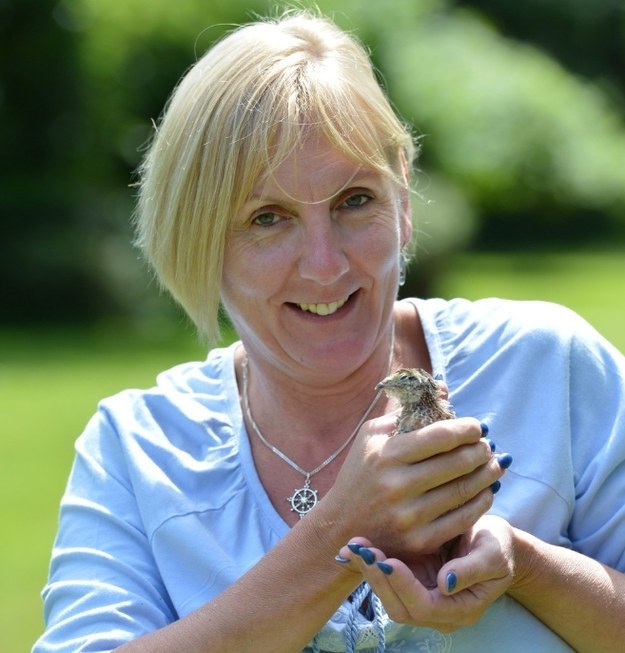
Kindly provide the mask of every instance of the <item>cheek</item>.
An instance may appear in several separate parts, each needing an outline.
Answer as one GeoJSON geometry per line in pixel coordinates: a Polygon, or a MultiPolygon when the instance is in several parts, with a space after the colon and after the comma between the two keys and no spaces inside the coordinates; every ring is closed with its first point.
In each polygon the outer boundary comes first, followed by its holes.
{"type": "Polygon", "coordinates": [[[398,259],[400,248],[400,236],[399,231],[396,227],[390,228],[386,224],[374,234],[370,234],[367,238],[363,240],[359,249],[359,256],[364,265],[372,269],[376,269],[378,274],[386,275],[395,271],[398,266],[398,259]]]}
{"type": "Polygon", "coordinates": [[[221,293],[225,303],[229,303],[269,296],[280,287],[281,281],[286,277],[287,258],[284,252],[253,246],[240,248],[232,247],[226,248],[221,288],[221,293]]]}

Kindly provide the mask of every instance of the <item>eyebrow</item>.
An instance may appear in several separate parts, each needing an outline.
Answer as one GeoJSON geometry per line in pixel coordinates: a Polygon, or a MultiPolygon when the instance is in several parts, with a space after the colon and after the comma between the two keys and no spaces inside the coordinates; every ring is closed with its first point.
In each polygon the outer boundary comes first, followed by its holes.
{"type": "MultiPolygon", "coordinates": [[[[373,169],[365,167],[361,165],[349,179],[335,191],[328,196],[311,203],[316,204],[321,203],[337,196],[350,187],[358,187],[360,182],[364,183],[380,179],[384,176],[379,172],[373,169]]],[[[296,198],[283,191],[286,194],[279,197],[274,197],[270,194],[265,195],[263,190],[258,190],[257,185],[244,203],[246,204],[251,201],[272,204],[279,204],[284,202],[284,196],[288,197],[291,201],[301,202],[296,198]]],[[[281,187],[276,184],[277,188],[281,187]]]]}

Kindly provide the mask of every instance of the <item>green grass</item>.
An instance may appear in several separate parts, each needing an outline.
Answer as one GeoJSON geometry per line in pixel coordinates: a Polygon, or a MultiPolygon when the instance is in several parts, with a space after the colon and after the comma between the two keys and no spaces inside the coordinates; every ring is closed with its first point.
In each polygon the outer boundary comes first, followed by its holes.
{"type": "Polygon", "coordinates": [[[466,254],[457,257],[441,272],[438,289],[442,297],[460,296],[472,299],[484,297],[502,297],[514,299],[539,299],[563,304],[576,311],[623,352],[625,351],[625,247],[621,251],[572,253],[466,254]]]}
{"type": "MultiPolygon", "coordinates": [[[[0,499],[2,510],[2,534],[0,538],[0,651],[17,653],[29,651],[42,626],[39,592],[45,581],[50,551],[56,527],[57,509],[72,459],[74,441],[95,409],[98,399],[127,387],[148,387],[158,372],[180,361],[201,358],[205,353],[190,331],[176,332],[157,342],[146,341],[130,330],[105,329],[101,331],[17,333],[0,332],[0,396],[2,421],[0,443],[0,499]]],[[[595,254],[520,255],[463,255],[449,263],[441,278],[439,291],[442,296],[537,298],[564,303],[578,311],[625,352],[625,253],[614,252],[595,254]]]]}
{"type": "Polygon", "coordinates": [[[72,461],[74,441],[95,409],[99,399],[127,387],[146,387],[152,385],[157,372],[181,361],[203,357],[203,351],[190,332],[178,334],[171,342],[147,343],[130,333],[115,330],[102,332],[0,334],[0,396],[2,420],[0,444],[0,503],[2,510],[2,534],[0,538],[0,651],[27,652],[42,629],[41,603],[38,596],[47,575],[48,560],[56,527],[58,505],[72,461]]]}

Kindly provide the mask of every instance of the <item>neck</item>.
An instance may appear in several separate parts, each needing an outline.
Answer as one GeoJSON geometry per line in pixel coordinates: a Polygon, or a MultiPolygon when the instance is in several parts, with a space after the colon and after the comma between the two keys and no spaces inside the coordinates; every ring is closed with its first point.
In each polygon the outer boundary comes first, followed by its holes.
{"type": "MultiPolygon", "coordinates": [[[[251,354],[247,362],[248,374],[247,397],[251,414],[258,428],[272,445],[294,451],[309,452],[310,456],[316,458],[313,452],[317,450],[327,452],[328,447],[340,445],[350,434],[366,411],[370,410],[368,417],[381,414],[384,404],[375,388],[376,383],[387,374],[392,364],[394,339],[391,333],[391,342],[378,348],[378,353],[362,368],[324,387],[312,386],[300,383],[273,367],[257,363],[251,354]]],[[[243,379],[240,373],[239,386],[243,395],[243,379]]],[[[241,362],[247,354],[240,352],[241,362]]]]}

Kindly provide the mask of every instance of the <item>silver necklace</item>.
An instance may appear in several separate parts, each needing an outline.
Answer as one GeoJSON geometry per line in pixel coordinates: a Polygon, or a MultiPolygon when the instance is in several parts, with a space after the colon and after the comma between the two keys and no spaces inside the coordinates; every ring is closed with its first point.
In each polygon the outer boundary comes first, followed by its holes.
{"type": "MultiPolygon", "coordinates": [[[[378,391],[369,405],[353,431],[342,445],[315,468],[310,471],[306,471],[283,452],[268,441],[264,436],[252,416],[249,399],[248,386],[248,357],[245,356],[242,363],[243,397],[243,403],[247,418],[255,433],[263,444],[284,461],[306,478],[303,487],[295,489],[293,495],[285,499],[291,504],[291,512],[296,512],[302,519],[318,502],[318,491],[310,487],[310,479],[333,461],[351,443],[379,400],[383,390],[378,391]]],[[[394,326],[391,333],[391,340],[388,367],[389,374],[391,369],[394,345],[394,326]]]]}

